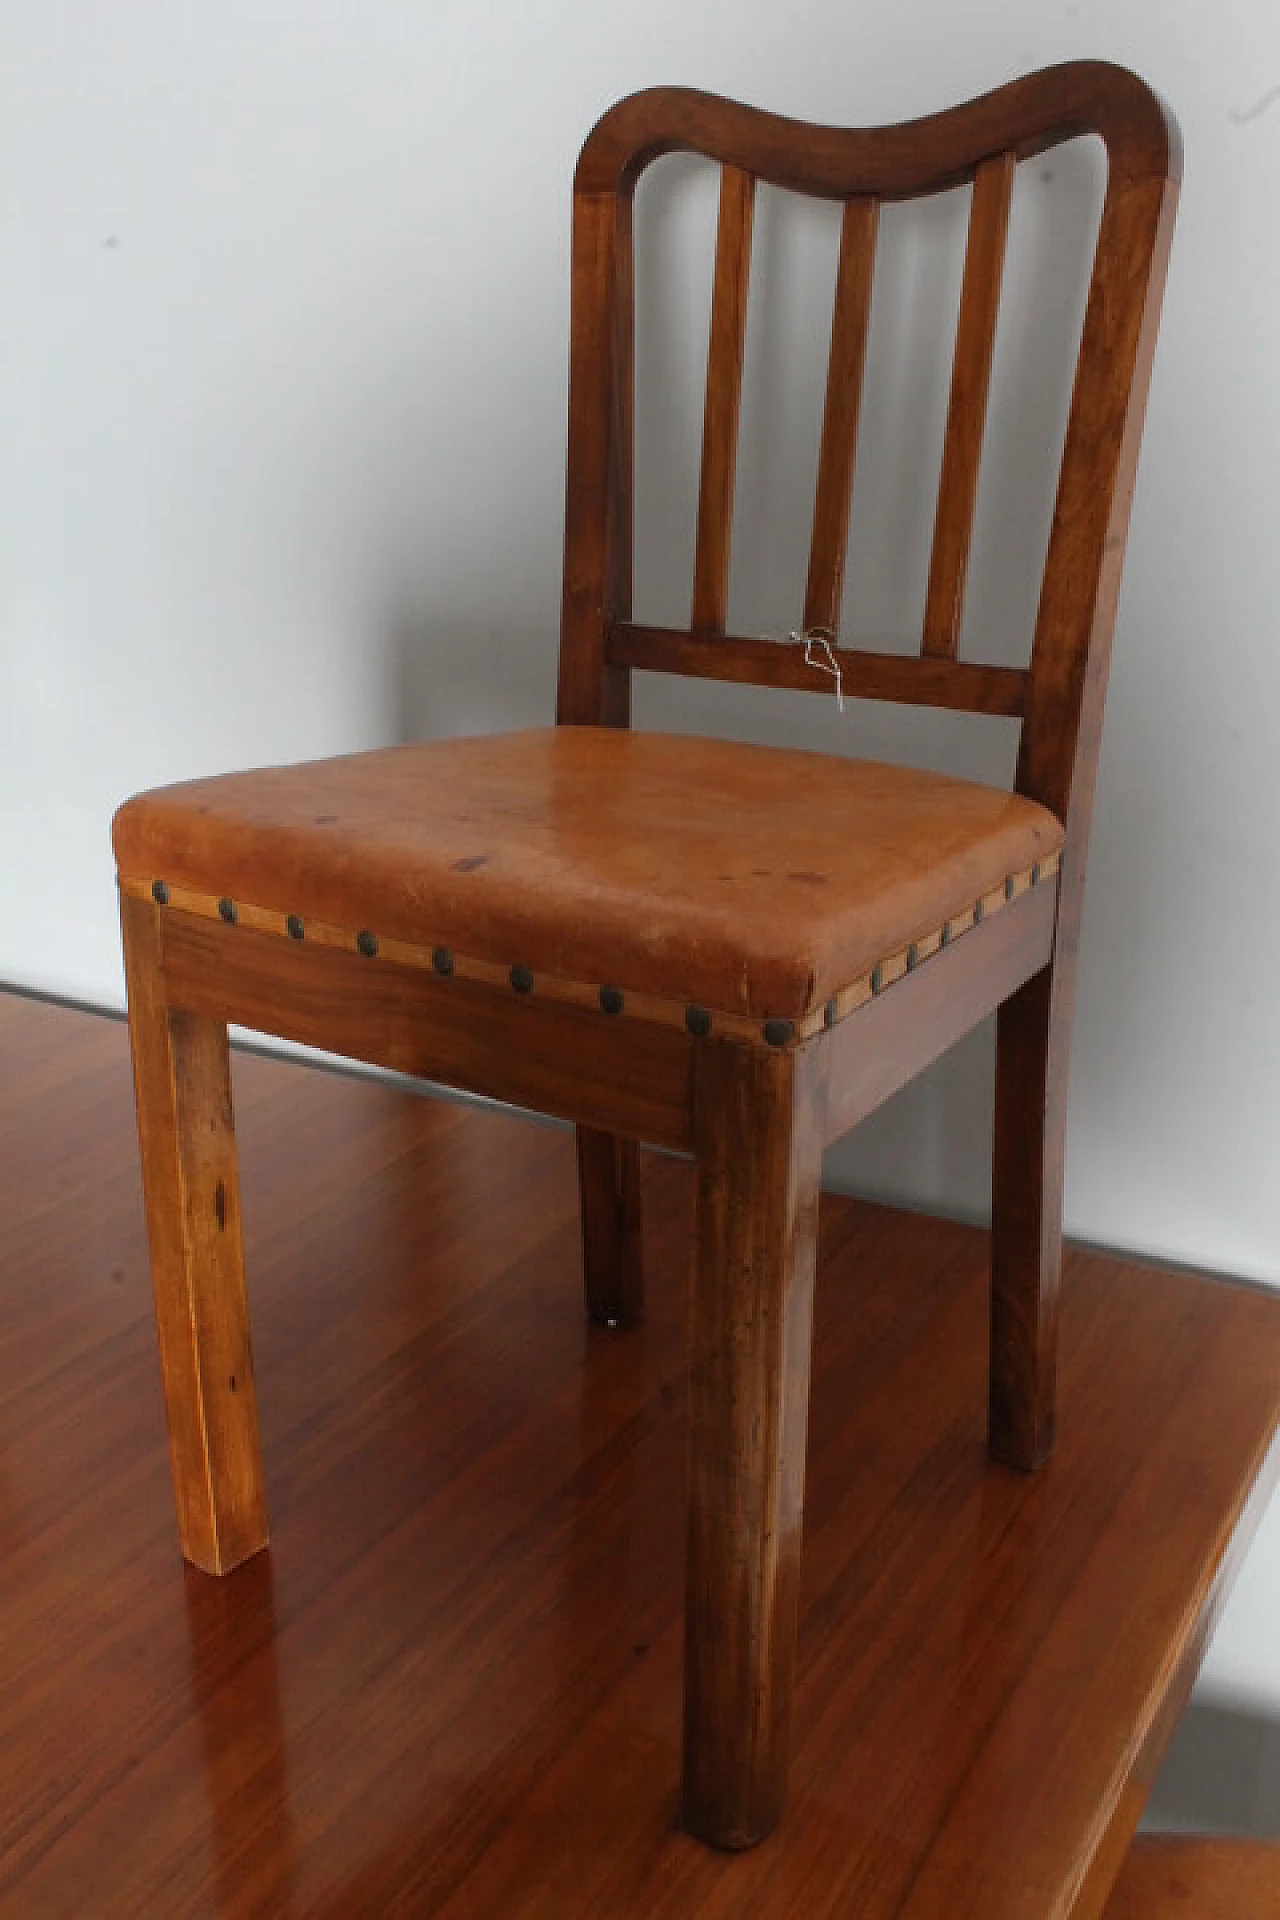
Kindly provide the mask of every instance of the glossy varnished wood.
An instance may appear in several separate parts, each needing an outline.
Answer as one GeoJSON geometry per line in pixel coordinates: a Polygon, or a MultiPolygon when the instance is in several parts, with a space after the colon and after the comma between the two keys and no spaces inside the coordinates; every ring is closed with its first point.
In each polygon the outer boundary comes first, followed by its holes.
{"type": "Polygon", "coordinates": [[[616,1328],[635,1325],[643,1316],[643,1289],[640,1158],[638,1141],[579,1124],[577,1142],[585,1295],[588,1315],[595,1324],[616,1328]]]}
{"type": "Polygon", "coordinates": [[[207,1572],[224,1573],[266,1545],[267,1525],[246,1295],[227,1030],[224,1021],[165,1003],[158,906],[122,895],[121,910],[142,1165],[151,1234],[154,1295],[180,1537],[186,1557],[207,1572]]]}
{"type": "Polygon", "coordinates": [[[1208,1839],[1147,1836],[1136,1842],[1105,1912],[1105,1920],[1273,1920],[1280,1915],[1280,1844],[1232,1839],[1208,1839]]]}
{"type": "MultiPolygon", "coordinates": [[[[806,662],[802,646],[767,639],[658,628],[625,622],[608,630],[602,656],[612,669],[632,668],[831,695],[831,677],[806,662]]],[[[968,711],[1009,718],[1020,717],[1025,707],[1027,676],[1024,670],[963,661],[921,659],[846,647],[832,647],[832,657],[841,669],[843,691],[851,697],[968,711]]]]}
{"type": "Polygon", "coordinates": [[[998,1018],[992,1238],[991,1444],[998,1457],[1029,1469],[1042,1463],[1053,1443],[1067,1090],[1077,957],[1099,746],[1124,551],[1176,205],[1178,153],[1172,146],[1163,175],[1112,178],[1103,211],[1032,651],[1027,711],[1014,783],[1057,813],[1067,827],[1054,958],[1045,977],[1002,1007],[998,1018]]]}
{"type": "Polygon", "coordinates": [[[1134,74],[1107,62],[1082,60],[1025,75],[980,97],[917,120],[873,128],[825,126],[792,119],[691,88],[661,87],[636,93],[606,112],[584,145],[575,176],[576,195],[628,197],[643,170],[664,152],[687,151],[729,164],[782,188],[837,200],[863,195],[893,202],[947,189],[972,179],[982,161],[1006,150],[1021,162],[1075,137],[1097,133],[1127,178],[1166,170],[1173,141],[1175,169],[1180,160],[1176,130],[1161,103],[1134,74]]]}
{"type": "MultiPolygon", "coordinates": [[[[273,1547],[220,1583],[183,1569],[175,1553],[123,1026],[11,998],[0,1004],[0,1514],[0,1908],[7,1916],[447,1917],[451,1920],[697,1920],[766,1914],[773,1920],[1026,1920],[1103,1912],[1092,1864],[1123,1847],[1241,1545],[1280,1406],[1280,1302],[1251,1291],[1069,1249],[1062,1307],[1062,1429],[1053,1465],[1031,1480],[988,1463],[984,1454],[985,1240],[976,1230],[822,1198],[790,1798],[777,1836],[746,1855],[714,1854],[678,1832],[687,1260],[693,1181],[676,1161],[645,1161],[650,1308],[644,1329],[619,1339],[579,1316],[575,1151],[570,1133],[277,1061],[233,1059],[265,1450],[277,1523],[273,1547]]],[[[1156,1872],[1142,1857],[1111,1920],[1148,1920],[1132,1893],[1156,1872]]],[[[1209,1848],[1179,1863],[1198,1894],[1220,1880],[1209,1848]]],[[[1269,1889],[1260,1853],[1233,1887],[1269,1889]]],[[[1260,1920],[1265,1906],[1180,1910],[1260,1920]]]]}
{"type": "Polygon", "coordinates": [[[754,210],[754,179],[738,168],[726,167],[722,171],[709,346],[691,624],[704,630],[723,631],[726,617],[730,554],[754,210]]]}
{"type": "Polygon", "coordinates": [[[375,968],[357,954],[311,945],[301,953],[265,934],[169,912],[165,920],[164,957],[168,991],[175,1005],[403,1073],[434,1079],[648,1142],[686,1148],[691,1145],[691,1040],[686,1033],[633,1021],[603,1019],[597,1009],[537,1006],[512,995],[380,961],[375,968]]]}
{"type": "Polygon", "coordinates": [[[559,723],[628,725],[630,714],[630,675],[604,660],[605,619],[628,619],[631,612],[633,548],[634,328],[634,260],[631,201],[598,196],[575,198],[571,270],[571,351],[559,671],[556,716],[559,723]]]}
{"type": "Polygon", "coordinates": [[[822,1153],[826,1126],[825,1052],[816,1041],[788,1053],[762,1052],[710,1040],[695,1056],[695,1247],[690,1299],[683,1818],[692,1831],[728,1848],[750,1846],[777,1823],[785,1794],[799,1586],[813,1298],[822,1153]]]}
{"type": "Polygon", "coordinates": [[[1052,948],[1057,910],[1056,888],[1047,886],[1026,893],[993,918],[972,929],[938,958],[946,972],[931,982],[927,965],[909,973],[840,1024],[829,1035],[827,1122],[828,1141],[839,1139],[971,1029],[995,999],[1011,994],[1042,972],[1052,948]]]}
{"type": "Polygon", "coordinates": [[[1059,958],[1008,998],[997,1013],[996,1084],[993,1145],[989,1413],[989,1438],[993,1454],[1012,1465],[1032,1470],[1047,1460],[1054,1441],[1058,1305],[1061,1271],[1067,1080],[1070,1024],[1062,999],[1069,988],[1060,984],[1069,964],[1059,958]]]}
{"type": "Polygon", "coordinates": [[[922,651],[929,656],[954,659],[958,652],[966,581],[1001,290],[1015,162],[1006,151],[984,161],[975,174],[942,466],[935,520],[935,536],[926,601],[922,651]]]}
{"type": "Polygon", "coordinates": [[[809,566],[804,605],[804,629],[826,631],[834,638],[839,627],[863,377],[869,328],[879,210],[877,200],[861,197],[847,201],[842,220],[809,566]]]}

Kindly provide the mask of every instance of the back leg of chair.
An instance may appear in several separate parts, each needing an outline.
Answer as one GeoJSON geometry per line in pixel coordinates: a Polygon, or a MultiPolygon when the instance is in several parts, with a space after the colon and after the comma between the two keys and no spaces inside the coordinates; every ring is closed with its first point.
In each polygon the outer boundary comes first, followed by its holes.
{"type": "Polygon", "coordinates": [[[123,895],[121,909],[140,1144],[164,1395],[182,1550],[189,1561],[209,1573],[224,1574],[267,1545],[267,1523],[247,1308],[227,1029],[219,1020],[170,1008],[165,1000],[158,905],[123,895]]]}
{"type": "Polygon", "coordinates": [[[584,1276],[587,1311],[591,1322],[615,1328],[638,1324],[643,1317],[642,1215],[638,1142],[582,1125],[576,1129],[580,1195],[584,1276]]]}
{"type": "Polygon", "coordinates": [[[1054,1436],[1062,1225],[1065,1112],[1070,1010],[1051,964],[1000,1007],[998,1015],[992,1221],[989,1446],[994,1457],[1026,1471],[1040,1467],[1051,1454],[1054,1436]]]}

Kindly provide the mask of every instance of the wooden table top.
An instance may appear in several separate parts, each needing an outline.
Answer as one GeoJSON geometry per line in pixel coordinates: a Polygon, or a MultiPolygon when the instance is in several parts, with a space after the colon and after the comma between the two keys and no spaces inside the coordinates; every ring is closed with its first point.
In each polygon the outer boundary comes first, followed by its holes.
{"type": "Polygon", "coordinates": [[[745,1857],[715,1855],[675,1830],[681,1612],[684,1278],[689,1220],[688,1171],[672,1159],[647,1162],[651,1318],[632,1335],[587,1329],[581,1314],[572,1139],[560,1130],[297,1065],[240,1057],[237,1084],[251,1296],[273,1532],[272,1550],[221,1583],[182,1568],[173,1529],[123,1026],[28,1000],[0,1001],[0,1915],[377,1915],[846,1918],[1025,1920],[1099,1913],[1266,1484],[1280,1405],[1280,1301],[1260,1292],[1073,1250],[1066,1269],[1060,1445],[1050,1469],[1031,1480],[988,1464],[983,1451],[985,1237],[974,1229],[824,1196],[792,1795],[781,1833],[745,1857]]]}
{"type": "Polygon", "coordinates": [[[1132,1847],[1105,1913],[1105,1920],[1280,1920],[1280,1844],[1234,1838],[1210,1838],[1143,1835],[1132,1847]]]}

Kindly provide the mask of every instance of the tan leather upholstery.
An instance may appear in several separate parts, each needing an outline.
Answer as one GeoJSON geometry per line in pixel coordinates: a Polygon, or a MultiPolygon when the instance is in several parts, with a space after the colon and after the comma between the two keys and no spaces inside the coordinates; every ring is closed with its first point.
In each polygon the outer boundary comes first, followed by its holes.
{"type": "Polygon", "coordinates": [[[1062,846],[1062,827],[1046,810],[1020,796],[923,772],[811,753],[604,729],[569,727],[431,743],[187,783],[133,798],[116,815],[113,838],[120,873],[425,945],[440,944],[483,959],[756,1016],[803,1017],[858,974],[1062,846]]]}

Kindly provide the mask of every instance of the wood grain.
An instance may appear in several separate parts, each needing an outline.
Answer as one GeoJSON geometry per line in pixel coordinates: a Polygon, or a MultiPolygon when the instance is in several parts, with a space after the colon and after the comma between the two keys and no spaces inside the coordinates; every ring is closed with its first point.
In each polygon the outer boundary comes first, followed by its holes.
{"type": "Polygon", "coordinates": [[[374,967],[355,953],[309,945],[302,953],[272,935],[169,912],[164,923],[164,963],[168,997],[178,1007],[403,1073],[423,1077],[654,1144],[691,1148],[691,1038],[674,1028],[601,1016],[600,1010],[564,1004],[534,1004],[519,996],[389,963],[374,967]]]}
{"type": "Polygon", "coordinates": [[[634,258],[631,200],[575,195],[572,236],[569,412],[557,720],[563,724],[628,725],[630,716],[630,676],[604,660],[604,636],[611,622],[629,617],[631,607],[634,374],[634,258]]]}
{"type": "Polygon", "coordinates": [[[934,961],[910,973],[831,1030],[829,1052],[828,1140],[838,1139],[970,1030],[994,1000],[1013,993],[1045,966],[1051,952],[1056,920],[1056,889],[1046,886],[1024,894],[1000,913],[967,932],[934,961]]]}
{"type": "Polygon", "coordinates": [[[986,1239],[978,1230],[822,1196],[792,1764],[786,1816],[774,1840],[736,1857],[695,1846],[674,1824],[680,1740],[687,1251],[693,1193],[689,1169],[658,1155],[644,1160],[649,1303],[644,1331],[624,1341],[585,1327],[577,1311],[576,1158],[569,1133],[296,1064],[233,1056],[246,1238],[275,1544],[221,1583],[183,1569],[174,1550],[125,1031],[120,1023],[0,996],[0,1217],[5,1225],[0,1348],[0,1912],[178,1920],[447,1918],[888,1920],[903,1913],[986,1920],[1081,1914],[1071,1890],[1133,1819],[1248,1526],[1280,1400],[1280,1303],[1262,1293],[1068,1248],[1063,1299],[1060,1439],[1053,1467],[1029,1480],[985,1460],[981,1401],[986,1359],[986,1239]]]}
{"type": "MultiPolygon", "coordinates": [[[[802,646],[780,640],[658,628],[622,622],[608,631],[604,656],[610,665],[832,695],[832,677],[806,663],[802,646]]],[[[831,651],[840,668],[844,696],[970,711],[1009,718],[1022,715],[1028,678],[1024,670],[969,662],[932,660],[839,645],[831,651]]]]}
{"type": "Polygon", "coordinates": [[[737,168],[722,168],[707,370],[692,606],[692,626],[709,631],[725,630],[754,207],[754,179],[737,168]]]}
{"type": "Polygon", "coordinates": [[[1000,300],[1015,163],[1012,154],[1003,153],[983,162],[975,174],[961,296],[923,631],[924,655],[954,660],[958,651],[1000,300]]]}
{"type": "Polygon", "coordinates": [[[1230,1920],[1274,1920],[1280,1913],[1280,1845],[1247,1840],[1182,1838],[1147,1835],[1136,1842],[1105,1912],[1105,1920],[1230,1920]]]}
{"type": "Polygon", "coordinates": [[[1069,1022],[1054,1019],[1054,967],[1052,963],[1023,985],[997,1012],[996,1081],[993,1136],[989,1409],[989,1440],[994,1456],[1028,1471],[1043,1465],[1053,1448],[1061,1260],[1069,1022]]]}
{"type": "Polygon", "coordinates": [[[1046,977],[1000,1011],[998,1031],[993,1236],[992,1447],[1011,1463],[1033,1467],[1046,1457],[1054,1435],[1054,1361],[1069,1062],[1077,961],[1098,752],[1125,543],[1177,196],[1172,170],[1163,177],[1114,184],[1104,204],[1034,640],[1026,717],[1014,785],[1054,809],[1067,827],[1054,958],[1046,977]]]}
{"type": "Polygon", "coordinates": [[[839,629],[862,388],[870,315],[879,209],[875,200],[859,198],[847,202],[842,220],[808,576],[804,606],[804,629],[826,630],[833,641],[839,629]]]}
{"type": "Polygon", "coordinates": [[[689,1336],[689,1503],[686,1572],[685,1701],[682,1818],[691,1832],[722,1848],[750,1847],[777,1824],[785,1797],[799,1586],[813,1295],[825,1110],[825,1057],[818,1042],[794,1053],[769,1054],[711,1040],[697,1054],[694,1093],[696,1156],[695,1249],[689,1336]]]}
{"type": "Polygon", "coordinates": [[[655,87],[630,95],[604,113],[584,145],[574,177],[575,195],[631,194],[642,171],[663,153],[691,152],[738,167],[775,186],[840,201],[861,195],[893,202],[942,191],[969,181],[984,160],[1007,150],[1020,162],[1088,133],[1100,135],[1112,161],[1128,178],[1181,168],[1181,145],[1176,121],[1138,75],[1108,62],[1082,59],[1022,76],[977,98],[917,120],[876,127],[821,126],[772,113],[691,88],[655,87]]]}
{"type": "Polygon", "coordinates": [[[155,1307],[180,1537],[186,1558],[210,1573],[225,1573],[267,1544],[267,1527],[245,1283],[227,1031],[219,1019],[167,1007],[163,994],[159,908],[123,895],[121,909],[141,1152],[152,1254],[155,1307]]]}

